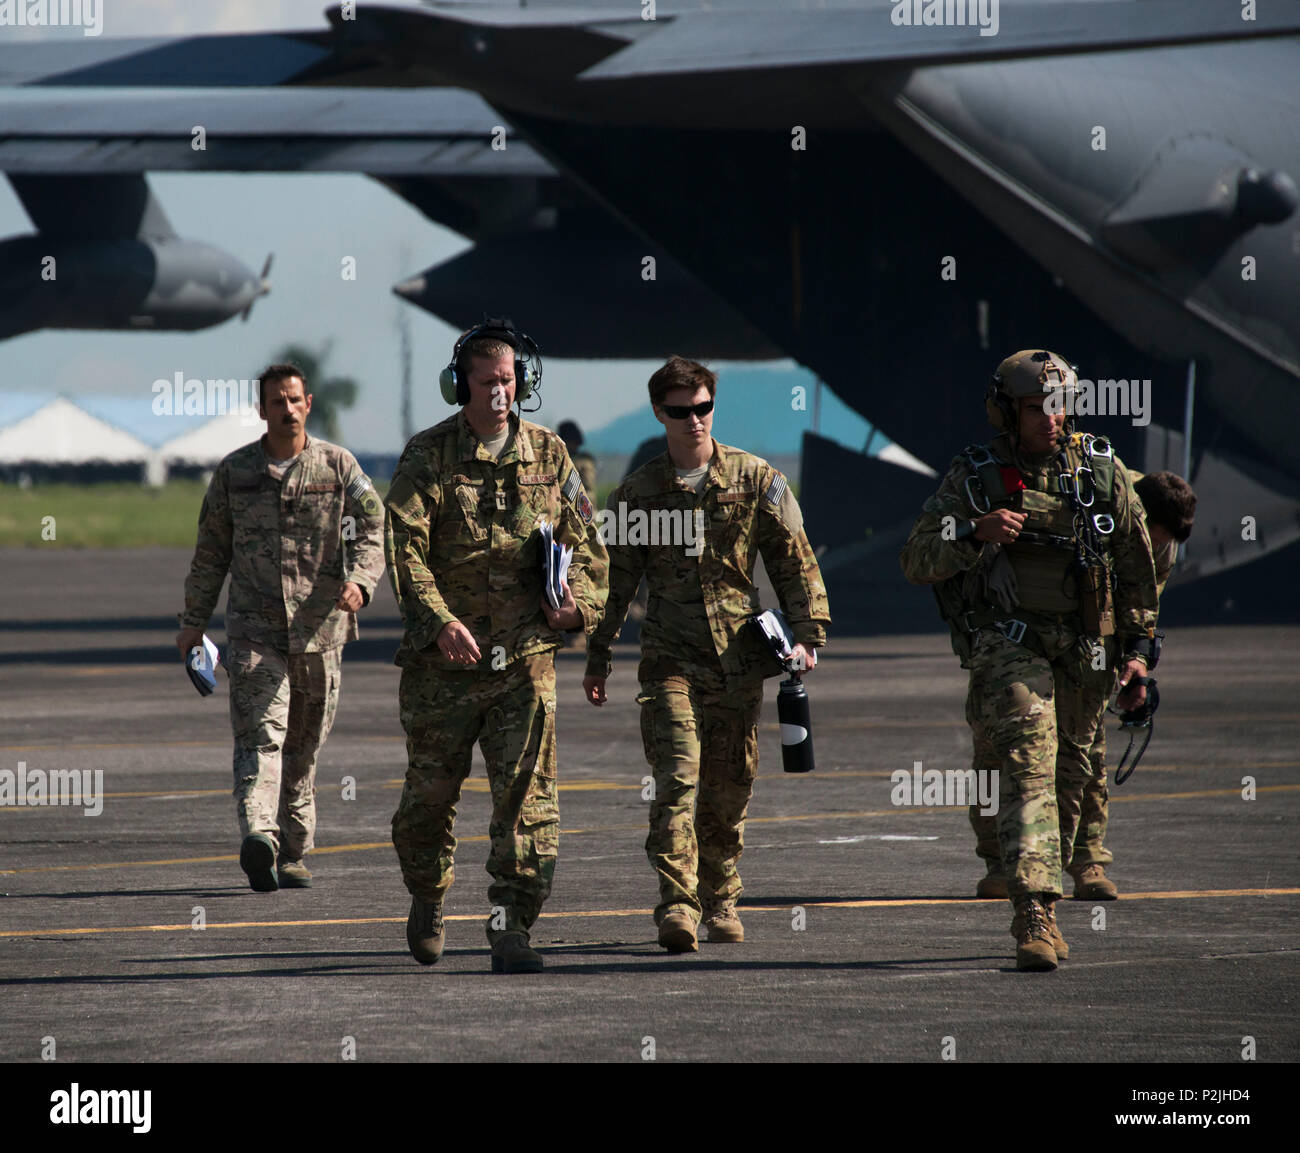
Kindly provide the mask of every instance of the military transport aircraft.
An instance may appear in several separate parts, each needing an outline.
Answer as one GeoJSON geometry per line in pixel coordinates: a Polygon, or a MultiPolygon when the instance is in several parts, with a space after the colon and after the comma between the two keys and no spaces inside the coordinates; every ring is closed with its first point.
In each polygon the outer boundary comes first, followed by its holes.
{"type": "MultiPolygon", "coordinates": [[[[328,29],[164,40],[90,39],[0,49],[0,161],[39,233],[0,244],[0,335],[40,328],[198,328],[249,310],[267,281],[207,244],[176,237],[146,183],[148,171],[340,171],[369,173],[438,222],[476,241],[473,250],[394,286],[403,297],[462,328],[488,310],[522,316],[552,355],[646,358],[673,351],[729,359],[792,356],[908,450],[937,468],[980,431],[981,394],[991,367],[1012,349],[1041,344],[1063,351],[1124,419],[1103,422],[1128,461],[1189,472],[1203,496],[1185,577],[1238,564],[1300,537],[1300,322],[1300,197],[1300,5],[1239,0],[699,0],[529,0],[528,4],[344,5],[327,11],[328,29]],[[38,262],[51,253],[70,274],[43,282],[38,262]]],[[[818,536],[855,565],[893,538],[880,530],[912,518],[916,493],[877,462],[819,441],[805,456],[804,507],[835,509],[818,536]],[[863,519],[844,516],[844,492],[858,492],[863,519]]]]}

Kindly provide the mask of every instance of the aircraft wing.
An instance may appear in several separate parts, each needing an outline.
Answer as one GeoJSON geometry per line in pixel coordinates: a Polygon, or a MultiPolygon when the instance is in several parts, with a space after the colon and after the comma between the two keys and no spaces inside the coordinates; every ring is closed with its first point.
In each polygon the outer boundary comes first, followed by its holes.
{"type": "Polygon", "coordinates": [[[378,176],[470,177],[513,178],[551,176],[556,172],[527,142],[514,138],[509,124],[476,93],[454,89],[381,90],[328,88],[96,89],[35,86],[0,90],[0,170],[12,174],[100,174],[157,171],[246,171],[357,172],[378,176]],[[203,128],[202,147],[194,129],[203,128]]]}
{"type": "Polygon", "coordinates": [[[933,3],[881,3],[872,6],[758,11],[716,10],[682,13],[656,24],[656,30],[583,72],[584,80],[604,80],[708,72],[850,65],[931,65],[1153,47],[1292,34],[1300,30],[1300,14],[1293,5],[1261,6],[1254,19],[1243,19],[1241,6],[1204,0],[1147,0],[1138,4],[1099,0],[988,4],[948,3],[947,8],[963,13],[964,24],[923,23],[933,3]],[[976,22],[981,10],[992,19],[982,27],[976,22]]]}

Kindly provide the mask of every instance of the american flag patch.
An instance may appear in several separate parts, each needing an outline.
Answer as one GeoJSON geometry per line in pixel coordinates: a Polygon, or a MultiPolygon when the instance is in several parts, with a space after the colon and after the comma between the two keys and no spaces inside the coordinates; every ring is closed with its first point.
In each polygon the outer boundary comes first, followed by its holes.
{"type": "Polygon", "coordinates": [[[777,473],[770,485],[765,495],[766,501],[773,505],[779,504],[786,487],[786,479],[783,474],[777,473]]]}
{"type": "Polygon", "coordinates": [[[356,477],[347,487],[347,494],[355,500],[359,500],[371,486],[369,478],[363,473],[359,473],[356,477]]]}
{"type": "Polygon", "coordinates": [[[565,499],[571,503],[575,502],[577,494],[581,488],[581,483],[577,470],[572,468],[562,487],[562,493],[565,499]]]}

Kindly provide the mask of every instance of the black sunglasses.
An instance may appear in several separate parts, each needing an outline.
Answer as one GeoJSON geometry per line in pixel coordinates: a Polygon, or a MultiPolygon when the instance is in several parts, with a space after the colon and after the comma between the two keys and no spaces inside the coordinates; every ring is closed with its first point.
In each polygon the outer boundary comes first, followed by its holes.
{"type": "Polygon", "coordinates": [[[712,412],[714,405],[714,400],[710,399],[695,405],[661,405],[663,412],[672,419],[686,419],[692,414],[702,417],[712,412]]]}

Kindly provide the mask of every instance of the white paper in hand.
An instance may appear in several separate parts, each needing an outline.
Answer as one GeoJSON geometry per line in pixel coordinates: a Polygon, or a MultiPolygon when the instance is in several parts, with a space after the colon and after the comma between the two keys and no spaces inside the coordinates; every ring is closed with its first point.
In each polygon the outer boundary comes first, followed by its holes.
{"type": "Polygon", "coordinates": [[[539,524],[541,534],[542,552],[541,562],[545,593],[551,606],[558,610],[564,601],[564,593],[562,583],[566,579],[573,553],[572,547],[554,541],[554,527],[549,521],[542,519],[539,524]]]}
{"type": "Polygon", "coordinates": [[[217,646],[204,634],[201,645],[192,646],[185,658],[185,665],[188,676],[201,696],[211,695],[216,687],[215,670],[220,661],[217,646]]]}

